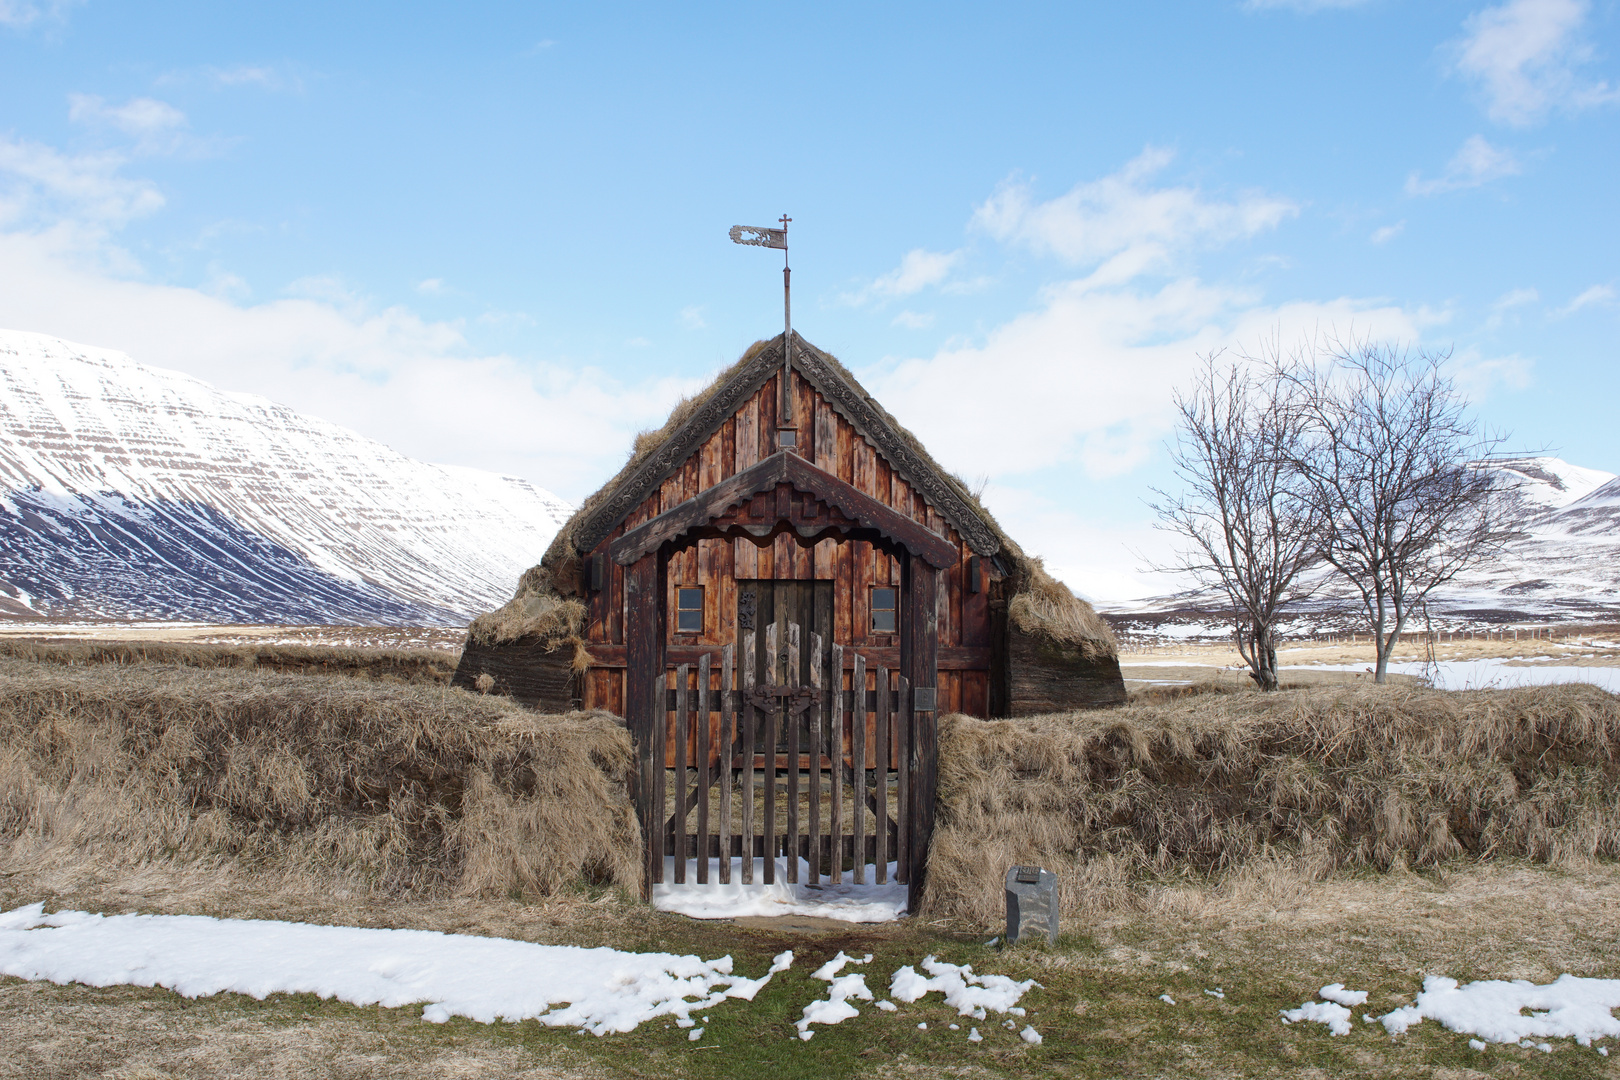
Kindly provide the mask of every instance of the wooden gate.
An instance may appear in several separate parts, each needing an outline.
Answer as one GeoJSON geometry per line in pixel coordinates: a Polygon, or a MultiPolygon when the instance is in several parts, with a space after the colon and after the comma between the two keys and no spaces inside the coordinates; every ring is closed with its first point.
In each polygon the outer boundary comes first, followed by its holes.
{"type": "Polygon", "coordinates": [[[641,821],[663,823],[646,831],[648,884],[755,883],[756,875],[766,885],[777,881],[776,858],[786,856],[787,883],[907,883],[914,893],[921,878],[932,815],[917,813],[918,795],[933,798],[933,738],[917,738],[908,679],[814,633],[804,634],[799,623],[738,631],[739,657],[729,645],[666,671],[661,689],[666,705],[663,759],[636,785],[641,821]]]}

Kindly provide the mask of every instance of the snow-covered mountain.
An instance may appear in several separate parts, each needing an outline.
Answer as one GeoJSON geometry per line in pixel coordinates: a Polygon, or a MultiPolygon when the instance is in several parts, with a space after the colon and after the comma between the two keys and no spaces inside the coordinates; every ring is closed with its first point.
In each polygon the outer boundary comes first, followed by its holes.
{"type": "Polygon", "coordinates": [[[1493,565],[1472,572],[1444,589],[1441,605],[1455,612],[1489,612],[1532,617],[1609,618],[1620,612],[1620,481],[1614,474],[1572,466],[1556,458],[1541,457],[1499,463],[1519,480],[1517,491],[1527,510],[1522,533],[1493,565]]]}
{"type": "MultiPolygon", "coordinates": [[[[1520,532],[1495,561],[1437,589],[1429,604],[1429,615],[1441,624],[1559,620],[1612,620],[1620,618],[1620,479],[1613,473],[1572,465],[1552,456],[1495,461],[1490,466],[1504,471],[1521,514],[1520,532]]],[[[1225,599],[1214,589],[1173,594],[1104,606],[1118,626],[1132,628],[1136,616],[1154,623],[1165,616],[1197,626],[1206,620],[1196,612],[1221,610],[1225,599]]],[[[1301,625],[1333,622],[1348,612],[1352,620],[1359,619],[1359,602],[1349,588],[1324,570],[1324,583],[1312,599],[1296,608],[1301,625]]],[[[1226,633],[1224,621],[1218,620],[1217,632],[1226,633]]]]}
{"type": "Polygon", "coordinates": [[[461,622],[508,599],[521,572],[536,562],[572,508],[549,492],[518,478],[414,461],[352,431],[255,396],[225,392],[190,376],[137,363],[121,353],[25,332],[0,330],[0,613],[235,622],[432,624],[461,622]]]}

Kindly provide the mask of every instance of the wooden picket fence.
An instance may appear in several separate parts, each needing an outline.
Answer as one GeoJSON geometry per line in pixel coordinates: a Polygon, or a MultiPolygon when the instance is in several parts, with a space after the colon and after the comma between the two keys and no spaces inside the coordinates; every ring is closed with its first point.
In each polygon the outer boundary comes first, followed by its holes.
{"type": "Polygon", "coordinates": [[[912,806],[916,765],[909,680],[883,667],[869,667],[863,656],[788,622],[784,637],[775,623],[739,632],[739,657],[729,645],[668,670],[663,678],[667,712],[662,766],[641,779],[637,796],[660,808],[664,826],[646,837],[651,884],[665,884],[666,857],[672,860],[670,884],[686,884],[691,859],[695,884],[717,882],[732,884],[734,858],[743,884],[754,883],[757,858],[763,884],[776,883],[776,859],[785,856],[788,883],[908,883],[915,868],[911,843],[917,832],[912,806]]]}

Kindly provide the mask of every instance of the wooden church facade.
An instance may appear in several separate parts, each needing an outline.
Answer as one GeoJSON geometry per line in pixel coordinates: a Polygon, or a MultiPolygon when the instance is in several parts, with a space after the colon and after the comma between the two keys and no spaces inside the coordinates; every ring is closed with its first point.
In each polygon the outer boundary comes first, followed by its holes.
{"type": "Polygon", "coordinates": [[[1089,607],[1043,573],[835,362],[795,336],[786,363],[783,337],[756,347],[638,451],[628,466],[571,519],[507,606],[473,623],[454,684],[502,693],[545,710],[601,709],[624,719],[637,755],[631,787],[645,842],[644,896],[659,882],[709,881],[728,883],[735,860],[744,884],[762,878],[896,881],[922,888],[934,813],[938,717],[949,712],[994,717],[1115,703],[1125,697],[1111,634],[1089,607]]]}
{"type": "Polygon", "coordinates": [[[599,509],[578,540],[588,617],[584,637],[592,664],[578,685],[578,705],[629,716],[635,682],[627,679],[636,647],[661,652],[664,666],[675,666],[737,640],[738,627],[799,624],[867,660],[906,675],[913,687],[937,688],[937,711],[986,716],[1005,713],[1006,686],[993,680],[996,621],[1006,619],[1001,576],[993,566],[998,540],[944,484],[922,489],[911,452],[856,394],[838,395],[842,379],[799,342],[788,395],[782,393],[781,347],[762,349],[751,366],[699,408],[670,446],[644,463],[645,479],[627,478],[622,495],[599,509]]]}

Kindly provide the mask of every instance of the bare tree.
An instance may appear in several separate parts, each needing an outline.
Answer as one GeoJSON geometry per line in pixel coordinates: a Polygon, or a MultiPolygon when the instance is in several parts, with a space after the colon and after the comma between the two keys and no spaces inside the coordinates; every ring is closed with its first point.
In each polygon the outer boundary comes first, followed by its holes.
{"type": "Polygon", "coordinates": [[[1385,683],[1389,658],[1407,622],[1436,588],[1495,555],[1510,536],[1511,506],[1501,472],[1485,463],[1503,439],[1486,433],[1469,412],[1468,403],[1442,369],[1450,353],[1411,352],[1402,346],[1330,340],[1323,345],[1326,363],[1295,362],[1277,369],[1280,381],[1289,385],[1309,437],[1307,451],[1295,461],[1299,476],[1306,482],[1322,525],[1321,555],[1357,591],[1370,621],[1376,645],[1375,681],[1385,683]]]}
{"type": "Polygon", "coordinates": [[[1225,596],[1237,622],[1236,640],[1251,677],[1263,691],[1277,689],[1276,629],[1285,606],[1309,594],[1301,574],[1317,560],[1319,511],[1296,466],[1305,456],[1303,437],[1309,413],[1278,397],[1293,392],[1294,384],[1275,375],[1281,369],[1274,344],[1268,349],[1269,372],[1256,377],[1251,359],[1221,367],[1218,354],[1205,356],[1192,389],[1174,395],[1180,423],[1171,461],[1187,490],[1173,497],[1156,490],[1160,527],[1175,532],[1193,542],[1174,569],[1187,572],[1207,588],[1218,588],[1225,596]]]}

